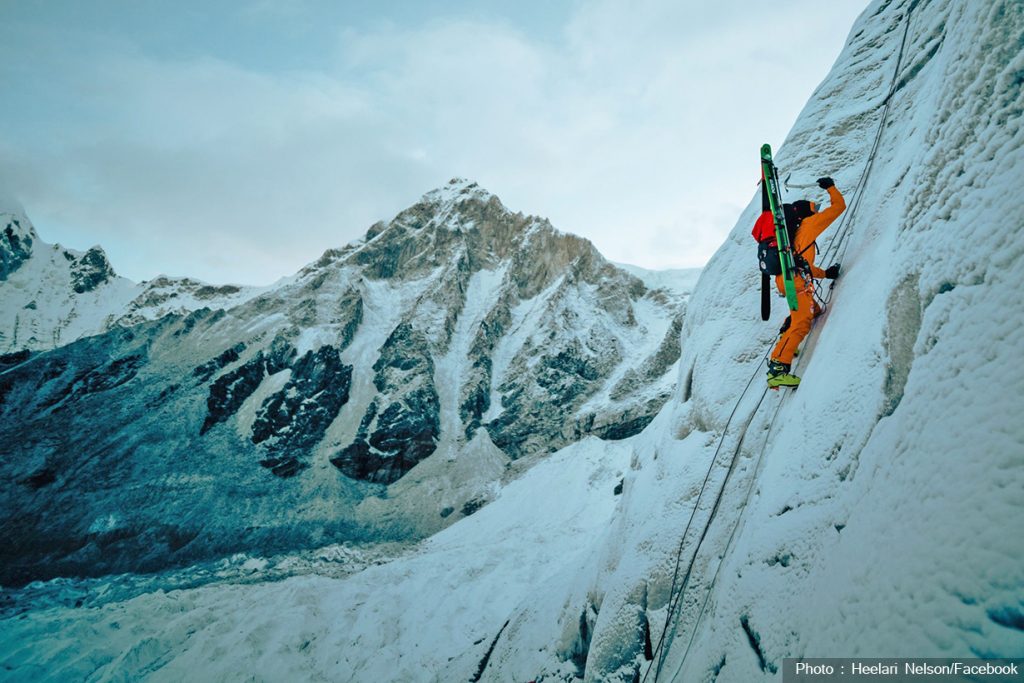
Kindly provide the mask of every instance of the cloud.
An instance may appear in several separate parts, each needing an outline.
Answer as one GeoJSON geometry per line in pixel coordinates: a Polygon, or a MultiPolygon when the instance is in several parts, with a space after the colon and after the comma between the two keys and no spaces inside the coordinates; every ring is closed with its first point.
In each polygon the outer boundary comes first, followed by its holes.
{"type": "MultiPolygon", "coordinates": [[[[453,175],[472,176],[514,209],[549,216],[557,227],[590,237],[612,259],[656,267],[699,265],[709,258],[755,190],[757,145],[767,140],[777,144],[828,64],[818,66],[818,78],[796,77],[773,83],[779,105],[765,113],[765,73],[806,72],[793,63],[825,29],[803,0],[777,5],[771,24],[734,0],[706,5],[650,0],[636,4],[608,1],[580,3],[558,40],[542,39],[507,21],[449,16],[410,26],[387,22],[335,30],[335,49],[314,68],[268,71],[206,54],[155,56],[119,43],[104,51],[93,35],[86,58],[61,60],[44,98],[37,97],[44,84],[22,87],[28,110],[38,110],[43,101],[66,105],[74,116],[42,113],[34,129],[26,118],[11,125],[0,168],[0,182],[20,197],[48,240],[47,224],[73,247],[103,242],[119,271],[139,280],[162,271],[220,281],[268,282],[298,269],[325,249],[358,238],[373,221],[389,217],[453,175]],[[787,35],[804,46],[802,51],[763,40],[795,17],[801,19],[787,35]]],[[[274,2],[248,16],[274,15],[274,2]]],[[[26,63],[19,65],[31,77],[45,76],[26,63]]],[[[836,52],[843,35],[829,36],[836,52]]]]}

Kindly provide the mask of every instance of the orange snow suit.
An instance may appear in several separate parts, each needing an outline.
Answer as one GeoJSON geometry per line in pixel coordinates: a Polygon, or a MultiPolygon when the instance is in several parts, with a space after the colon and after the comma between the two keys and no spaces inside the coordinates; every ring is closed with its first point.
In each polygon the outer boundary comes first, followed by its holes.
{"type": "MultiPolygon", "coordinates": [[[[798,309],[791,312],[791,323],[780,339],[771,354],[771,359],[788,365],[792,363],[795,351],[811,329],[815,305],[813,297],[814,288],[813,279],[806,280],[800,275],[795,275],[794,282],[797,292],[798,309]]],[[[823,278],[826,272],[815,265],[816,249],[814,242],[821,234],[845,209],[845,199],[835,186],[828,188],[831,203],[829,207],[802,220],[796,232],[793,247],[795,254],[802,254],[808,263],[813,278],[823,278]]],[[[784,284],[781,276],[776,276],[776,283],[780,292],[784,292],[784,284]]]]}

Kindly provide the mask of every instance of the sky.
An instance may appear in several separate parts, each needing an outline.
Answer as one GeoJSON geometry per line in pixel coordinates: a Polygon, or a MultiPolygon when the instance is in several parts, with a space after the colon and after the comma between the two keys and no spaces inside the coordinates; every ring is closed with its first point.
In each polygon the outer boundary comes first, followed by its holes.
{"type": "Polygon", "coordinates": [[[79,249],[102,244],[119,274],[141,281],[160,274],[193,276],[214,283],[268,284],[316,259],[323,251],[352,241],[453,177],[474,179],[515,211],[548,217],[557,228],[589,238],[608,259],[655,269],[702,266],[717,249],[756,190],[760,144],[779,146],[808,98],[832,66],[866,0],[780,0],[776,2],[671,0],[380,1],[266,0],[207,2],[0,0],[5,46],[0,65],[0,195],[19,200],[44,241],[79,249]]]}

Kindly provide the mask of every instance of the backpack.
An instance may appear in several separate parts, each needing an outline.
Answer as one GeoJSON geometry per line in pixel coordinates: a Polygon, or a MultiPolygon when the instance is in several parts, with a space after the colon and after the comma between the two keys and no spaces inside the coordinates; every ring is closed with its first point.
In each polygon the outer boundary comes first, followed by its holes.
{"type": "MultiPolygon", "coordinates": [[[[762,294],[761,305],[762,319],[767,321],[770,316],[770,277],[782,274],[782,270],[775,230],[774,218],[770,206],[767,189],[762,182],[762,210],[752,230],[752,235],[758,243],[758,256],[759,268],[762,274],[762,294]]],[[[783,208],[789,243],[794,246],[797,231],[804,216],[810,215],[809,205],[804,199],[792,204],[788,203],[783,204],[783,208]]],[[[797,272],[809,272],[809,265],[802,255],[811,245],[802,251],[793,253],[795,267],[797,272]]]]}
{"type": "MultiPolygon", "coordinates": [[[[762,273],[769,276],[781,275],[782,273],[775,231],[774,219],[770,210],[763,210],[752,229],[752,235],[758,243],[758,257],[759,267],[762,273]]],[[[795,244],[796,234],[802,220],[795,209],[793,204],[785,203],[783,207],[788,237],[790,245],[795,244]]],[[[802,252],[794,252],[794,263],[798,271],[810,269],[802,253],[811,247],[807,246],[802,252]]]]}

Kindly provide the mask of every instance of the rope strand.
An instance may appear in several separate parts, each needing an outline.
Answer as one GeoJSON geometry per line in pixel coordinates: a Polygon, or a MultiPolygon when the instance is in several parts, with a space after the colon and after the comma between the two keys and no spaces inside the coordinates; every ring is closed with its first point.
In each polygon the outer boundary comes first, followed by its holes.
{"type": "MultiPolygon", "coordinates": [[[[755,371],[748,381],[728,418],[721,435],[719,442],[701,486],[677,550],[666,620],[653,653],[652,660],[643,679],[645,683],[651,670],[654,658],[658,658],[659,663],[658,668],[659,672],[663,661],[663,648],[667,632],[682,596],[681,592],[676,591],[677,583],[686,539],[713,471],[730,426],[743,399],[761,370],[759,363],[755,371]]],[[[692,566],[692,561],[687,571],[687,577],[692,566]]],[[[767,358],[769,352],[766,352],[762,362],[767,358]]]]}
{"type": "MultiPolygon", "coordinates": [[[[685,594],[698,555],[720,505],[748,429],[767,394],[767,387],[742,428],[725,477],[720,488],[710,514],[677,590],[679,571],[686,538],[733,418],[760,370],[760,364],[738,399],[727,421],[711,464],[702,484],[679,546],[670,594],[668,613],[652,659],[643,678],[645,683],[657,658],[658,662],[653,681],[658,681],[667,653],[665,637],[685,594]]],[[[844,255],[849,244],[846,240],[852,220],[861,202],[865,183],[870,176],[887,121],[891,102],[896,91],[909,30],[911,13],[917,3],[912,1],[902,19],[906,21],[890,89],[886,96],[878,128],[848,211],[830,240],[823,255],[834,253],[834,258],[844,255]]],[[[747,506],[776,420],[781,411],[782,402],[780,400],[767,427],[767,432],[737,518],[732,528],[719,562],[709,584],[679,665],[673,674],[673,681],[685,664],[723,564],[742,520],[742,512],[747,506]]],[[[833,295],[835,282],[833,280],[825,296],[815,295],[824,312],[833,295]]]]}

